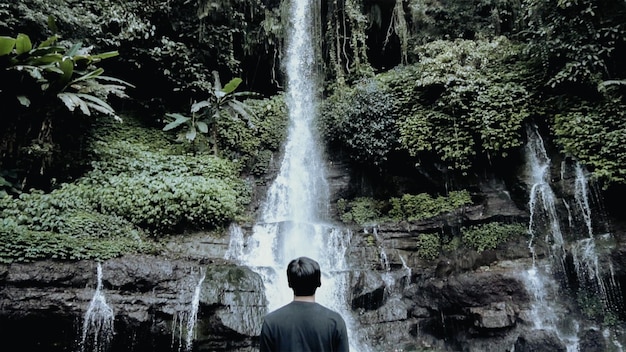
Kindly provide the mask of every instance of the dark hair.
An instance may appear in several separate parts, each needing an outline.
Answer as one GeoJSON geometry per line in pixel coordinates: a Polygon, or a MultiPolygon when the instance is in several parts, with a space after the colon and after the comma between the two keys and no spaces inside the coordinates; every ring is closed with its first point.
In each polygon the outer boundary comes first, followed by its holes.
{"type": "Polygon", "coordinates": [[[289,285],[293,290],[295,296],[310,296],[314,295],[317,288],[321,286],[321,273],[319,263],[312,259],[307,257],[300,257],[292,260],[287,267],[287,276],[289,285]]]}

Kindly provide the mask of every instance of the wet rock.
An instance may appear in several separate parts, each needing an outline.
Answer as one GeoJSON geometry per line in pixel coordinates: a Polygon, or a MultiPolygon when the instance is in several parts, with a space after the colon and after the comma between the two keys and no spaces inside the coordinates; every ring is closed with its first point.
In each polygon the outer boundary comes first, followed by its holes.
{"type": "Polygon", "coordinates": [[[513,308],[505,302],[496,302],[498,303],[493,303],[486,307],[475,307],[469,308],[469,312],[474,316],[474,325],[480,328],[497,329],[515,326],[516,316],[513,308]]]}
{"type": "Polygon", "coordinates": [[[554,331],[540,330],[534,330],[518,337],[513,348],[515,352],[566,352],[567,350],[565,345],[558,337],[554,331]]]}
{"type": "MultiPolygon", "coordinates": [[[[260,276],[247,268],[228,263],[216,263],[207,266],[194,261],[170,259],[159,257],[137,255],[113,259],[102,263],[102,293],[115,316],[115,336],[111,350],[127,350],[129,344],[135,346],[131,351],[170,351],[170,345],[186,343],[185,331],[191,318],[190,313],[196,287],[201,282],[194,343],[211,346],[208,350],[222,350],[229,346],[235,346],[242,351],[254,345],[255,337],[259,334],[262,318],[266,311],[266,301],[260,276]]],[[[1,306],[0,319],[4,332],[11,335],[27,327],[48,331],[32,341],[38,345],[34,350],[41,350],[42,346],[64,346],[65,350],[74,350],[80,339],[83,318],[93,297],[97,283],[97,262],[81,261],[72,263],[49,261],[41,261],[27,264],[2,265],[0,271],[0,298],[1,306]]]]}
{"type": "Polygon", "coordinates": [[[382,306],[385,302],[385,290],[386,284],[379,273],[371,271],[360,271],[355,273],[353,280],[352,300],[351,303],[353,310],[363,309],[368,310],[373,310],[382,306]]]}

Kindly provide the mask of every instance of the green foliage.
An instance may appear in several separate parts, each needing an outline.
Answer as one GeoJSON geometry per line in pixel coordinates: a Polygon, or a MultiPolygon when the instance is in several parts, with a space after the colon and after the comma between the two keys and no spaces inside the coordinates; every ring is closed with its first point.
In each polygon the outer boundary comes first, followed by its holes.
{"type": "Polygon", "coordinates": [[[106,259],[124,254],[153,252],[159,250],[152,237],[186,229],[212,229],[233,221],[243,213],[243,208],[249,201],[249,189],[239,176],[239,166],[235,163],[214,156],[181,154],[173,149],[162,131],[146,128],[127,116],[125,124],[121,125],[109,120],[100,121],[94,130],[90,145],[93,159],[91,171],[73,183],[64,183],[49,193],[33,190],[21,193],[17,199],[6,194],[0,198],[0,262],[27,261],[47,258],[74,259],[106,259]]]}
{"type": "Polygon", "coordinates": [[[0,37],[0,76],[4,78],[0,87],[0,92],[7,95],[10,87],[35,85],[39,88],[28,90],[18,89],[15,98],[23,107],[30,108],[33,101],[37,102],[48,96],[55,96],[62,101],[69,111],[73,111],[77,108],[85,115],[90,116],[93,110],[120,120],[113,108],[105,101],[110,94],[126,98],[125,90],[130,84],[118,79],[102,75],[104,69],[94,66],[103,59],[109,58],[119,55],[116,51],[90,55],[89,48],[82,48],[80,44],[75,44],[68,48],[57,44],[59,38],[55,35],[34,47],[28,35],[21,33],[14,38],[7,37],[0,37]]]}
{"type": "Polygon", "coordinates": [[[521,132],[523,123],[529,115],[529,93],[521,82],[525,68],[512,64],[519,61],[519,49],[502,36],[492,41],[469,40],[435,41],[416,48],[421,61],[414,73],[416,95],[421,104],[414,107],[409,116],[399,122],[401,144],[412,156],[434,155],[445,163],[450,169],[465,170],[471,167],[476,155],[506,156],[509,151],[521,145],[521,132]]]}
{"type": "Polygon", "coordinates": [[[286,106],[282,95],[277,95],[267,99],[256,99],[244,101],[252,112],[248,121],[240,119],[221,119],[216,123],[218,145],[223,157],[233,160],[237,160],[247,170],[258,177],[267,173],[268,167],[274,153],[278,151],[286,137],[288,120],[286,106]],[[249,128],[251,124],[256,128],[249,128]]]}
{"type": "Polygon", "coordinates": [[[626,138],[626,110],[623,103],[609,101],[598,103],[584,103],[576,104],[570,107],[565,107],[558,113],[554,115],[554,130],[557,143],[565,154],[573,156],[593,172],[593,176],[607,186],[612,183],[626,184],[626,146],[624,142],[626,138]]]}
{"type": "Polygon", "coordinates": [[[529,53],[543,63],[546,84],[551,87],[558,87],[576,94],[576,90],[569,90],[570,86],[578,87],[583,86],[594,87],[602,80],[616,78],[615,74],[623,71],[624,54],[615,49],[626,45],[626,24],[623,19],[626,14],[626,4],[619,0],[597,1],[593,0],[561,1],[523,0],[522,5],[524,12],[521,17],[524,23],[525,29],[522,33],[526,41],[530,43],[529,53]]]}
{"type": "Polygon", "coordinates": [[[327,1],[327,12],[326,21],[324,25],[325,43],[329,43],[326,57],[324,61],[328,63],[328,76],[333,77],[332,81],[340,89],[347,83],[372,75],[373,70],[369,63],[367,55],[367,39],[368,19],[363,10],[363,3],[356,0],[337,1],[327,1]]]}
{"type": "Polygon", "coordinates": [[[417,240],[417,248],[418,246],[417,254],[419,258],[426,260],[433,260],[437,258],[440,253],[441,245],[439,235],[435,234],[420,234],[417,240]]]}
{"type": "Polygon", "coordinates": [[[191,116],[183,115],[179,113],[170,113],[166,114],[169,121],[163,129],[165,131],[183,128],[177,135],[177,141],[182,142],[182,141],[195,142],[199,133],[206,135],[212,130],[211,136],[204,139],[205,145],[213,145],[214,154],[217,154],[217,128],[216,124],[223,119],[241,119],[247,122],[249,128],[255,128],[251,123],[253,117],[253,113],[246,104],[236,98],[241,97],[255,97],[259,95],[251,92],[234,92],[242,81],[241,78],[234,78],[222,88],[222,86],[217,71],[213,71],[214,80],[210,95],[207,99],[192,104],[190,110],[191,116]]]}
{"type": "Polygon", "coordinates": [[[412,221],[417,221],[433,217],[444,213],[453,211],[467,205],[472,204],[471,196],[466,190],[461,191],[451,191],[447,197],[442,196],[434,197],[426,193],[417,194],[417,195],[406,194],[399,198],[394,198],[390,199],[391,208],[388,213],[389,217],[397,221],[405,220],[412,221]]]}
{"type": "Polygon", "coordinates": [[[129,253],[152,252],[157,248],[146,239],[144,233],[132,224],[120,217],[101,214],[89,207],[81,196],[85,186],[69,185],[47,194],[36,191],[21,194],[17,199],[7,195],[0,199],[0,262],[5,263],[30,261],[49,258],[69,260],[88,259],[107,259],[129,253]]]}
{"type": "Polygon", "coordinates": [[[354,199],[348,203],[343,199],[338,202],[338,208],[341,212],[341,220],[345,223],[355,223],[361,225],[365,225],[375,223],[380,219],[382,210],[383,203],[374,199],[365,197],[360,197],[354,199]]]}
{"type": "Polygon", "coordinates": [[[472,203],[469,192],[464,191],[451,191],[447,197],[442,196],[434,197],[426,193],[415,195],[406,194],[401,197],[393,197],[387,200],[376,200],[371,198],[363,197],[356,198],[351,201],[340,199],[337,203],[337,210],[343,222],[363,225],[385,221],[417,221],[433,217],[444,213],[451,212],[472,203]]]}
{"type": "Polygon", "coordinates": [[[397,130],[395,123],[397,116],[397,103],[393,96],[389,93],[386,85],[369,79],[353,88],[341,89],[324,101],[321,111],[321,123],[322,133],[329,143],[338,145],[346,149],[353,160],[358,163],[381,166],[387,160],[388,154],[397,147],[397,130]]]}
{"type": "MultiPolygon", "coordinates": [[[[113,132],[100,134],[94,142],[96,156],[98,160],[92,163],[93,171],[82,181],[92,185],[87,197],[92,206],[105,214],[123,217],[136,225],[152,231],[172,231],[182,227],[213,228],[231,221],[242,213],[244,205],[249,202],[249,190],[239,176],[240,169],[237,164],[218,157],[204,154],[192,155],[169,154],[158,146],[167,140],[161,135],[161,141],[156,143],[147,139],[136,138],[131,142],[125,138],[113,138],[114,134],[128,135],[142,133],[141,128],[131,129],[127,126],[121,131],[118,126],[108,126],[113,132]]],[[[158,138],[155,131],[151,131],[152,136],[158,138]]]]}
{"type": "Polygon", "coordinates": [[[607,309],[606,305],[596,293],[593,293],[588,290],[582,289],[577,294],[576,298],[578,305],[584,316],[590,319],[594,319],[606,327],[616,326],[619,322],[619,318],[617,313],[611,310],[607,309]]]}
{"type": "Polygon", "coordinates": [[[496,222],[492,222],[486,224],[467,227],[461,229],[462,235],[462,240],[464,244],[480,252],[491,249],[496,249],[498,245],[514,237],[526,236],[528,233],[528,229],[523,224],[507,224],[496,222]]]}

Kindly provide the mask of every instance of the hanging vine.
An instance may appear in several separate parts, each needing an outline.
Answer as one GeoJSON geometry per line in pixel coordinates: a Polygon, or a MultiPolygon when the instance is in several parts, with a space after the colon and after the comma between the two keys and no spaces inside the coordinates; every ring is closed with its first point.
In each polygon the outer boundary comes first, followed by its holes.
{"type": "Polygon", "coordinates": [[[367,55],[367,38],[366,31],[368,27],[368,18],[362,11],[360,0],[330,0],[327,5],[328,6],[325,33],[326,52],[327,52],[329,65],[327,75],[333,77],[333,81],[340,86],[347,82],[363,76],[371,75],[372,71],[367,55]]]}
{"type": "Polygon", "coordinates": [[[392,15],[390,23],[383,46],[383,49],[387,45],[390,38],[393,33],[399,38],[401,49],[401,63],[405,65],[408,61],[408,42],[410,33],[409,32],[405,16],[405,13],[403,5],[403,0],[396,0],[395,5],[392,11],[392,15]]]}

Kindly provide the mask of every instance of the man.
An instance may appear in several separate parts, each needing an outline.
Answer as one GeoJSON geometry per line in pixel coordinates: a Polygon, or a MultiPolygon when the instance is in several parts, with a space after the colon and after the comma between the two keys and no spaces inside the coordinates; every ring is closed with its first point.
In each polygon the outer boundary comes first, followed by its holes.
{"type": "Polygon", "coordinates": [[[317,288],[321,286],[321,274],[319,264],[314,260],[307,257],[299,257],[290,262],[287,269],[287,275],[289,286],[294,291],[294,298],[292,302],[266,315],[262,327],[260,338],[260,352],[266,352],[283,351],[287,352],[326,351],[338,352],[349,351],[349,346],[345,322],[339,314],[315,302],[315,293],[317,288]]]}

